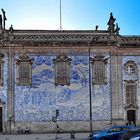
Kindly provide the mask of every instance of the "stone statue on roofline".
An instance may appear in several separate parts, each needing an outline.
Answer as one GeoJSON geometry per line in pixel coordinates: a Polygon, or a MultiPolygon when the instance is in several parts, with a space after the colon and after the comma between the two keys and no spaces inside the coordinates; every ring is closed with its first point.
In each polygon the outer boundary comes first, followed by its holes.
{"type": "Polygon", "coordinates": [[[113,16],[112,11],[110,14],[110,18],[107,24],[109,25],[108,30],[110,33],[110,34],[114,34],[115,32],[115,20],[116,20],[113,16]]]}
{"type": "Polygon", "coordinates": [[[11,25],[9,29],[9,33],[12,34],[13,34],[14,28],[13,30],[13,25],[11,25]]]}
{"type": "Polygon", "coordinates": [[[112,34],[114,34],[118,35],[120,30],[120,29],[118,25],[118,23],[116,23],[116,28],[115,26],[115,22],[116,18],[114,18],[112,13],[111,11],[109,20],[107,24],[109,25],[108,30],[112,36],[112,34]]]}
{"type": "Polygon", "coordinates": [[[116,23],[116,27],[115,31],[116,35],[118,35],[120,30],[120,26],[119,28],[118,23],[116,23]]]}
{"type": "Polygon", "coordinates": [[[0,13],[0,28],[2,28],[2,15],[0,13]]]}

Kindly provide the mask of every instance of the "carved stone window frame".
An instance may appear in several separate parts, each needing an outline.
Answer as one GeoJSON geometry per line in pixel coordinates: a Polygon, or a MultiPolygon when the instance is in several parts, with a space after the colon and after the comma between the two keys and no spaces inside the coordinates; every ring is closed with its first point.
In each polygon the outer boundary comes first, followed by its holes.
{"type": "Polygon", "coordinates": [[[0,54],[0,86],[3,86],[4,82],[4,60],[3,62],[4,55],[2,54],[0,54]]]}
{"type": "Polygon", "coordinates": [[[62,86],[67,85],[69,86],[70,84],[70,69],[71,59],[69,58],[65,55],[58,55],[54,60],[53,58],[54,67],[55,75],[55,79],[54,77],[55,81],[55,86],[60,85],[62,86]]]}
{"type": "Polygon", "coordinates": [[[136,75],[138,72],[137,66],[135,62],[131,60],[129,61],[128,62],[124,64],[124,70],[125,74],[132,76],[130,75],[136,75]]]}
{"type": "Polygon", "coordinates": [[[19,85],[31,85],[32,83],[32,68],[33,60],[34,60],[33,58],[29,58],[29,56],[27,55],[22,55],[18,57],[20,58],[16,60],[16,72],[17,70],[16,79],[16,84],[19,85]],[[26,75],[22,75],[25,74],[25,70],[26,72],[27,70],[26,75]]]}
{"type": "Polygon", "coordinates": [[[131,109],[133,105],[134,109],[137,109],[137,97],[136,99],[137,93],[137,81],[131,80],[127,81],[125,81],[125,109],[130,109],[131,106],[131,109]],[[131,92],[133,91],[127,91],[129,90],[133,90],[134,93],[131,92]]]}
{"type": "Polygon", "coordinates": [[[92,84],[95,85],[102,85],[107,84],[107,64],[108,58],[104,58],[106,57],[101,55],[97,55],[93,58],[92,58],[91,62],[92,66],[92,84]]]}

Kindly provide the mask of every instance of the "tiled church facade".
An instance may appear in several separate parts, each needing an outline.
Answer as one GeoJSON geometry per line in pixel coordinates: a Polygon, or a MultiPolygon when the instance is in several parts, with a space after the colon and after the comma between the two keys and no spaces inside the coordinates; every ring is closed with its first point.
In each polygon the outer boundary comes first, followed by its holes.
{"type": "Polygon", "coordinates": [[[109,27],[107,30],[73,30],[68,31],[64,30],[56,31],[58,30],[14,30],[11,26],[9,30],[7,30],[1,25],[0,32],[0,46],[1,64],[1,72],[3,75],[0,87],[0,96],[1,120],[2,132],[15,133],[18,127],[29,127],[33,133],[40,132],[53,132],[55,128],[54,122],[51,121],[55,113],[55,109],[59,109],[58,123],[62,131],[90,131],[92,122],[92,129],[98,129],[109,125],[118,124],[124,124],[129,119],[133,121],[137,124],[140,124],[140,77],[139,79],[140,71],[140,36],[123,36],[118,34],[119,28],[114,26],[115,18],[111,15],[108,23],[109,27]],[[60,55],[64,55],[71,60],[70,65],[70,84],[66,85],[55,85],[55,79],[54,60],[60,55]],[[17,77],[18,73],[17,68],[17,61],[22,56],[28,56],[32,61],[31,85],[19,85],[17,82],[17,77]],[[92,60],[97,56],[103,56],[106,61],[106,84],[93,84],[93,71],[92,60]],[[135,85],[136,89],[134,95],[135,101],[127,105],[127,85],[135,85]],[[131,73],[131,66],[135,66],[134,72],[131,73]],[[127,112],[130,111],[133,115],[129,117],[130,113],[127,112]]]}

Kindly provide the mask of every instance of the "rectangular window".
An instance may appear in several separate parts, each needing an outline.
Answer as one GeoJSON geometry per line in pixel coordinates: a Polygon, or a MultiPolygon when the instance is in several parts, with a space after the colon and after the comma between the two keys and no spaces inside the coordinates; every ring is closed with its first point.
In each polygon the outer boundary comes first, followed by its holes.
{"type": "Polygon", "coordinates": [[[65,56],[58,56],[55,60],[54,58],[55,72],[55,85],[69,85],[70,83],[70,69],[69,71],[70,65],[70,59],[65,56]]]}
{"type": "Polygon", "coordinates": [[[105,58],[107,57],[100,55],[98,55],[94,57],[91,62],[92,64],[92,83],[95,84],[99,85],[103,84],[107,84],[107,64],[108,58],[105,58]]]}
{"type": "Polygon", "coordinates": [[[104,84],[105,80],[104,81],[105,77],[105,69],[104,62],[100,61],[95,61],[94,65],[94,69],[95,83],[98,84],[104,84]]]}
{"type": "Polygon", "coordinates": [[[20,59],[17,60],[17,76],[16,74],[17,78],[16,79],[17,85],[31,85],[32,83],[32,67],[33,59],[31,59],[27,56],[20,56],[20,59]]]}
{"type": "Polygon", "coordinates": [[[93,64],[92,67],[92,81],[93,79],[92,83],[95,84],[99,85],[102,84],[106,84],[107,82],[107,76],[106,63],[104,61],[100,60],[95,60],[97,61],[93,61],[92,64],[93,64]]]}
{"type": "Polygon", "coordinates": [[[30,76],[30,72],[29,68],[30,70],[29,66],[30,67],[28,62],[21,62],[19,67],[20,75],[20,83],[24,84],[28,84],[30,80],[29,74],[30,76]]]}
{"type": "Polygon", "coordinates": [[[127,85],[126,88],[126,103],[129,104],[136,104],[136,85],[127,85]]]}

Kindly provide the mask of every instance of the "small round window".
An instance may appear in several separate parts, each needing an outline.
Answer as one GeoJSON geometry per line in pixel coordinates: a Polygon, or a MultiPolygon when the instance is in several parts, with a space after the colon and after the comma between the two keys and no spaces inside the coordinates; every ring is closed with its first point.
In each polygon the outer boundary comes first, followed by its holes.
{"type": "Polygon", "coordinates": [[[125,69],[125,72],[128,74],[135,74],[136,72],[135,67],[132,65],[127,65],[125,69]]]}

